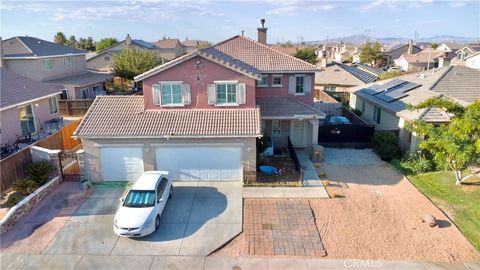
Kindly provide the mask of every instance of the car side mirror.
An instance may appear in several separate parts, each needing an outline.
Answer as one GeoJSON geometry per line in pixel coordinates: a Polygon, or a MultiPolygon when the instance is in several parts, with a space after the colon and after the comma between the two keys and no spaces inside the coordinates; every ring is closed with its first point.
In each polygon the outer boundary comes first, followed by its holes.
{"type": "Polygon", "coordinates": [[[121,197],[120,196],[119,201],[123,203],[124,201],[125,200],[121,197]]]}
{"type": "Polygon", "coordinates": [[[163,202],[163,198],[161,198],[157,201],[160,203],[163,202]]]}

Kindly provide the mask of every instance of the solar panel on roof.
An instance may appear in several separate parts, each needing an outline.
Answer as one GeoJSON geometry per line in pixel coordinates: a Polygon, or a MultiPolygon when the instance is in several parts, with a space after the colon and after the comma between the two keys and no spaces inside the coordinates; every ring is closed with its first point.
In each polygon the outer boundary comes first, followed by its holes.
{"type": "Polygon", "coordinates": [[[362,89],[362,93],[363,92],[370,95],[374,95],[378,93],[379,93],[379,91],[374,89],[368,88],[364,88],[366,89],[362,89]]]}

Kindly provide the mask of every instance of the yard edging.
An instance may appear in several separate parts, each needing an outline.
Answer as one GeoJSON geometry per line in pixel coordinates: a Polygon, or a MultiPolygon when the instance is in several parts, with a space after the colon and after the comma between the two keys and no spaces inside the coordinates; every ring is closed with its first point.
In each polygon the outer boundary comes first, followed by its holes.
{"type": "Polygon", "coordinates": [[[10,209],[0,222],[0,234],[2,234],[9,230],[18,220],[24,216],[36,205],[46,196],[48,195],[50,191],[57,187],[60,183],[62,179],[59,175],[45,184],[23,199],[18,203],[10,209]]]}

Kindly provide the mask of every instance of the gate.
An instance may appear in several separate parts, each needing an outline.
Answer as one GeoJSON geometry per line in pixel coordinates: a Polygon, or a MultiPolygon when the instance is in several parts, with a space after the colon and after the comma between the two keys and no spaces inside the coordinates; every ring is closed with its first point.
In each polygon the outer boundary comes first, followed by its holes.
{"type": "Polygon", "coordinates": [[[80,182],[82,179],[82,175],[80,172],[80,168],[78,160],[78,157],[76,153],[71,151],[61,151],[59,154],[60,163],[61,167],[63,181],[72,182],[80,182]]]}
{"type": "Polygon", "coordinates": [[[318,143],[326,147],[342,147],[365,148],[370,147],[370,140],[373,135],[374,131],[374,127],[372,126],[361,124],[357,124],[347,124],[325,125],[319,127],[318,139],[318,143]]]}

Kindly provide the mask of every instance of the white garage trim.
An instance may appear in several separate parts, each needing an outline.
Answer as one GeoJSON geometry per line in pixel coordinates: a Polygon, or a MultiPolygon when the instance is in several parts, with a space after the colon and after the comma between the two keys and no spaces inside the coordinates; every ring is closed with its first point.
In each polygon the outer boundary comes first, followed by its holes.
{"type": "Polygon", "coordinates": [[[173,144],[150,144],[151,146],[158,147],[204,147],[202,146],[209,147],[242,147],[246,144],[238,142],[240,143],[182,143],[171,145],[173,144]]]}
{"type": "Polygon", "coordinates": [[[101,144],[95,143],[94,146],[96,148],[113,147],[142,147],[145,145],[141,144],[101,144]]]}
{"type": "Polygon", "coordinates": [[[242,156],[242,147],[237,145],[227,144],[185,144],[181,146],[175,145],[163,145],[155,147],[155,160],[156,170],[167,170],[173,175],[174,180],[195,181],[240,181],[243,179],[242,156]]]}
{"type": "Polygon", "coordinates": [[[143,151],[142,147],[135,147],[123,146],[121,147],[104,147],[100,148],[100,168],[103,181],[135,181],[144,170],[143,163],[143,151]]]}

